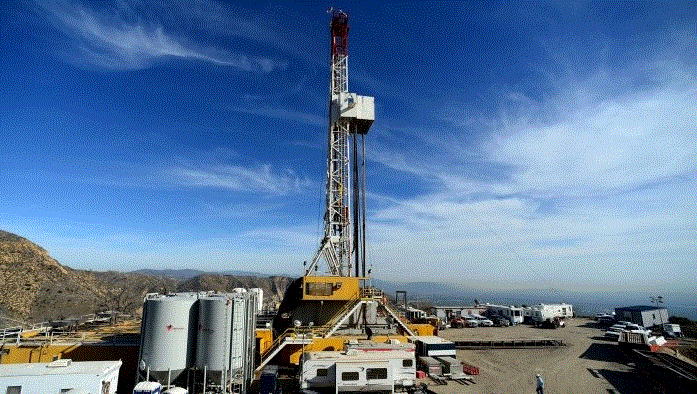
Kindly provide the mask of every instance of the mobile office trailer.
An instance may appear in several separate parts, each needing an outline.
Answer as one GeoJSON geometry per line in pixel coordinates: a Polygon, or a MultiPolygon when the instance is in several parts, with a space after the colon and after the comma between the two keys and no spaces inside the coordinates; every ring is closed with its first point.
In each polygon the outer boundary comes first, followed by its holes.
{"type": "Polygon", "coordinates": [[[349,360],[345,359],[337,361],[336,366],[336,392],[366,392],[364,391],[394,392],[395,383],[392,369],[388,360],[375,360],[369,364],[359,360],[349,360]]]}
{"type": "Polygon", "coordinates": [[[496,316],[506,318],[513,325],[519,324],[523,323],[523,310],[521,307],[487,304],[487,314],[489,317],[496,316]]]}
{"type": "Polygon", "coordinates": [[[95,361],[73,362],[69,359],[60,359],[49,363],[28,363],[0,365],[0,393],[92,393],[115,394],[117,386],[119,372],[122,361],[95,361]]]}
{"type": "Polygon", "coordinates": [[[350,391],[394,391],[394,387],[413,387],[416,377],[416,367],[414,351],[413,347],[386,346],[362,350],[350,348],[343,352],[335,351],[308,352],[303,355],[303,361],[301,369],[301,389],[326,389],[335,387],[337,392],[350,391]]]}
{"type": "Polygon", "coordinates": [[[420,369],[424,371],[428,374],[435,375],[439,376],[443,374],[443,368],[441,363],[436,359],[432,357],[426,356],[419,356],[418,359],[418,364],[420,369]]]}
{"type": "Polygon", "coordinates": [[[646,327],[660,326],[668,321],[668,312],[666,308],[660,308],[652,306],[634,306],[615,308],[616,316],[617,320],[625,320],[646,327]]]}
{"type": "Polygon", "coordinates": [[[456,356],[455,343],[436,336],[420,336],[409,340],[415,342],[417,356],[456,356]]]}

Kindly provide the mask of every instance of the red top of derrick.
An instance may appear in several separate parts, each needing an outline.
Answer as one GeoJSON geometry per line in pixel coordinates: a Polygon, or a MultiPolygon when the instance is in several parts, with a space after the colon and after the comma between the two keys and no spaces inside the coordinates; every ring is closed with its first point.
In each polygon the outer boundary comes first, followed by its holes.
{"type": "Polygon", "coordinates": [[[332,55],[340,54],[346,56],[347,52],[348,22],[348,16],[344,11],[332,11],[331,31],[332,41],[332,55]]]}

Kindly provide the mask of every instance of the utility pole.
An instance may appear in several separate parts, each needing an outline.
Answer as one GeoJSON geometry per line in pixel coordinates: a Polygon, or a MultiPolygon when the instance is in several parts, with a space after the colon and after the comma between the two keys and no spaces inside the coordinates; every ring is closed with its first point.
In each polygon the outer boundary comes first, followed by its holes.
{"type": "Polygon", "coordinates": [[[326,208],[324,219],[324,233],[319,248],[305,272],[305,276],[312,274],[321,256],[325,260],[330,274],[338,276],[352,276],[352,264],[355,276],[360,276],[361,269],[365,276],[364,246],[365,242],[365,225],[361,226],[365,219],[365,172],[361,167],[365,162],[364,137],[374,120],[374,97],[356,95],[348,92],[348,14],[342,11],[330,10],[332,17],[330,25],[331,40],[330,95],[327,155],[326,208]],[[349,150],[353,150],[353,160],[350,160],[349,150]],[[358,148],[359,137],[363,149],[358,148]],[[354,227],[352,232],[350,227],[352,223],[354,227]],[[352,254],[356,258],[352,263],[352,254]]]}

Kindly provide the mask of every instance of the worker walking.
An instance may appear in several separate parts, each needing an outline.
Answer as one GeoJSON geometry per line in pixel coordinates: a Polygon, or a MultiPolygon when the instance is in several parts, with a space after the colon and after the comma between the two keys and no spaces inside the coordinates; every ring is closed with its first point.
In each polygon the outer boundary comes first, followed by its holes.
{"type": "Polygon", "coordinates": [[[544,382],[540,374],[536,374],[536,393],[539,394],[544,394],[544,382]]]}

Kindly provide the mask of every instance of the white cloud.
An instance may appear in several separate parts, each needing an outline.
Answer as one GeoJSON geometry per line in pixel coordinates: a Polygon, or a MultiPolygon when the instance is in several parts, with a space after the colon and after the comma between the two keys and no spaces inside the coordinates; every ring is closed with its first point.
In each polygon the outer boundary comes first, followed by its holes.
{"type": "Polygon", "coordinates": [[[167,32],[163,26],[157,22],[146,22],[134,15],[130,9],[121,9],[112,14],[101,14],[76,5],[52,6],[39,4],[49,18],[62,31],[74,40],[73,44],[77,53],[64,53],[66,60],[82,64],[112,69],[136,69],[145,68],[162,59],[173,58],[204,61],[223,66],[227,66],[246,71],[267,73],[277,68],[285,68],[285,64],[263,56],[250,56],[230,51],[224,48],[198,45],[189,40],[167,32]]]}
{"type": "Polygon", "coordinates": [[[193,187],[207,187],[227,189],[235,191],[250,192],[274,195],[286,195],[292,193],[300,193],[309,187],[312,183],[306,178],[302,178],[294,174],[290,169],[276,174],[269,164],[256,167],[246,167],[233,165],[201,166],[196,167],[188,166],[175,167],[164,171],[164,175],[171,179],[176,184],[193,187]]]}
{"type": "MultiPolygon", "coordinates": [[[[529,117],[520,115],[513,119],[504,119],[504,126],[497,137],[487,148],[492,159],[512,165],[517,169],[513,181],[519,191],[558,195],[577,195],[600,194],[632,188],[697,171],[697,117],[697,82],[685,87],[666,86],[655,90],[612,97],[580,107],[555,103],[556,107],[565,108],[558,122],[543,124],[536,123],[529,117]]],[[[582,86],[577,88],[580,95],[583,90],[582,86]]]]}
{"type": "MultiPolygon", "coordinates": [[[[528,198],[514,197],[476,201],[453,197],[450,191],[396,202],[392,207],[379,210],[369,217],[368,233],[370,261],[375,264],[375,272],[382,277],[413,280],[415,274],[427,272],[428,279],[446,282],[463,281],[473,288],[492,286],[499,288],[515,287],[534,288],[539,286],[581,290],[588,290],[597,285],[628,289],[668,284],[668,279],[657,280],[656,274],[669,269],[675,278],[688,277],[695,268],[694,256],[697,251],[697,221],[693,213],[697,206],[697,194],[684,192],[697,186],[693,181],[602,199],[577,199],[565,202],[553,216],[537,213],[539,203],[528,198]]],[[[670,285],[684,290],[686,283],[670,285]]]]}
{"type": "Polygon", "coordinates": [[[514,92],[503,92],[503,110],[489,119],[465,110],[463,116],[474,116],[475,121],[454,122],[452,106],[448,108],[446,121],[456,124],[454,133],[433,131],[430,136],[410,136],[409,144],[396,136],[384,135],[372,145],[371,158],[387,167],[419,177],[422,182],[435,184],[434,191],[417,197],[381,199],[381,206],[370,215],[369,238],[377,273],[386,277],[413,281],[415,273],[425,273],[431,279],[449,282],[460,279],[472,287],[552,287],[581,290],[609,287],[626,289],[670,287],[685,290],[689,281],[657,277],[669,269],[673,278],[688,278],[696,268],[694,256],[697,251],[697,154],[697,75],[693,67],[674,61],[653,62],[649,59],[614,72],[600,71],[585,81],[557,80],[556,93],[534,101],[514,92]],[[486,133],[475,139],[458,139],[457,133],[470,133],[474,124],[486,133]]]}

